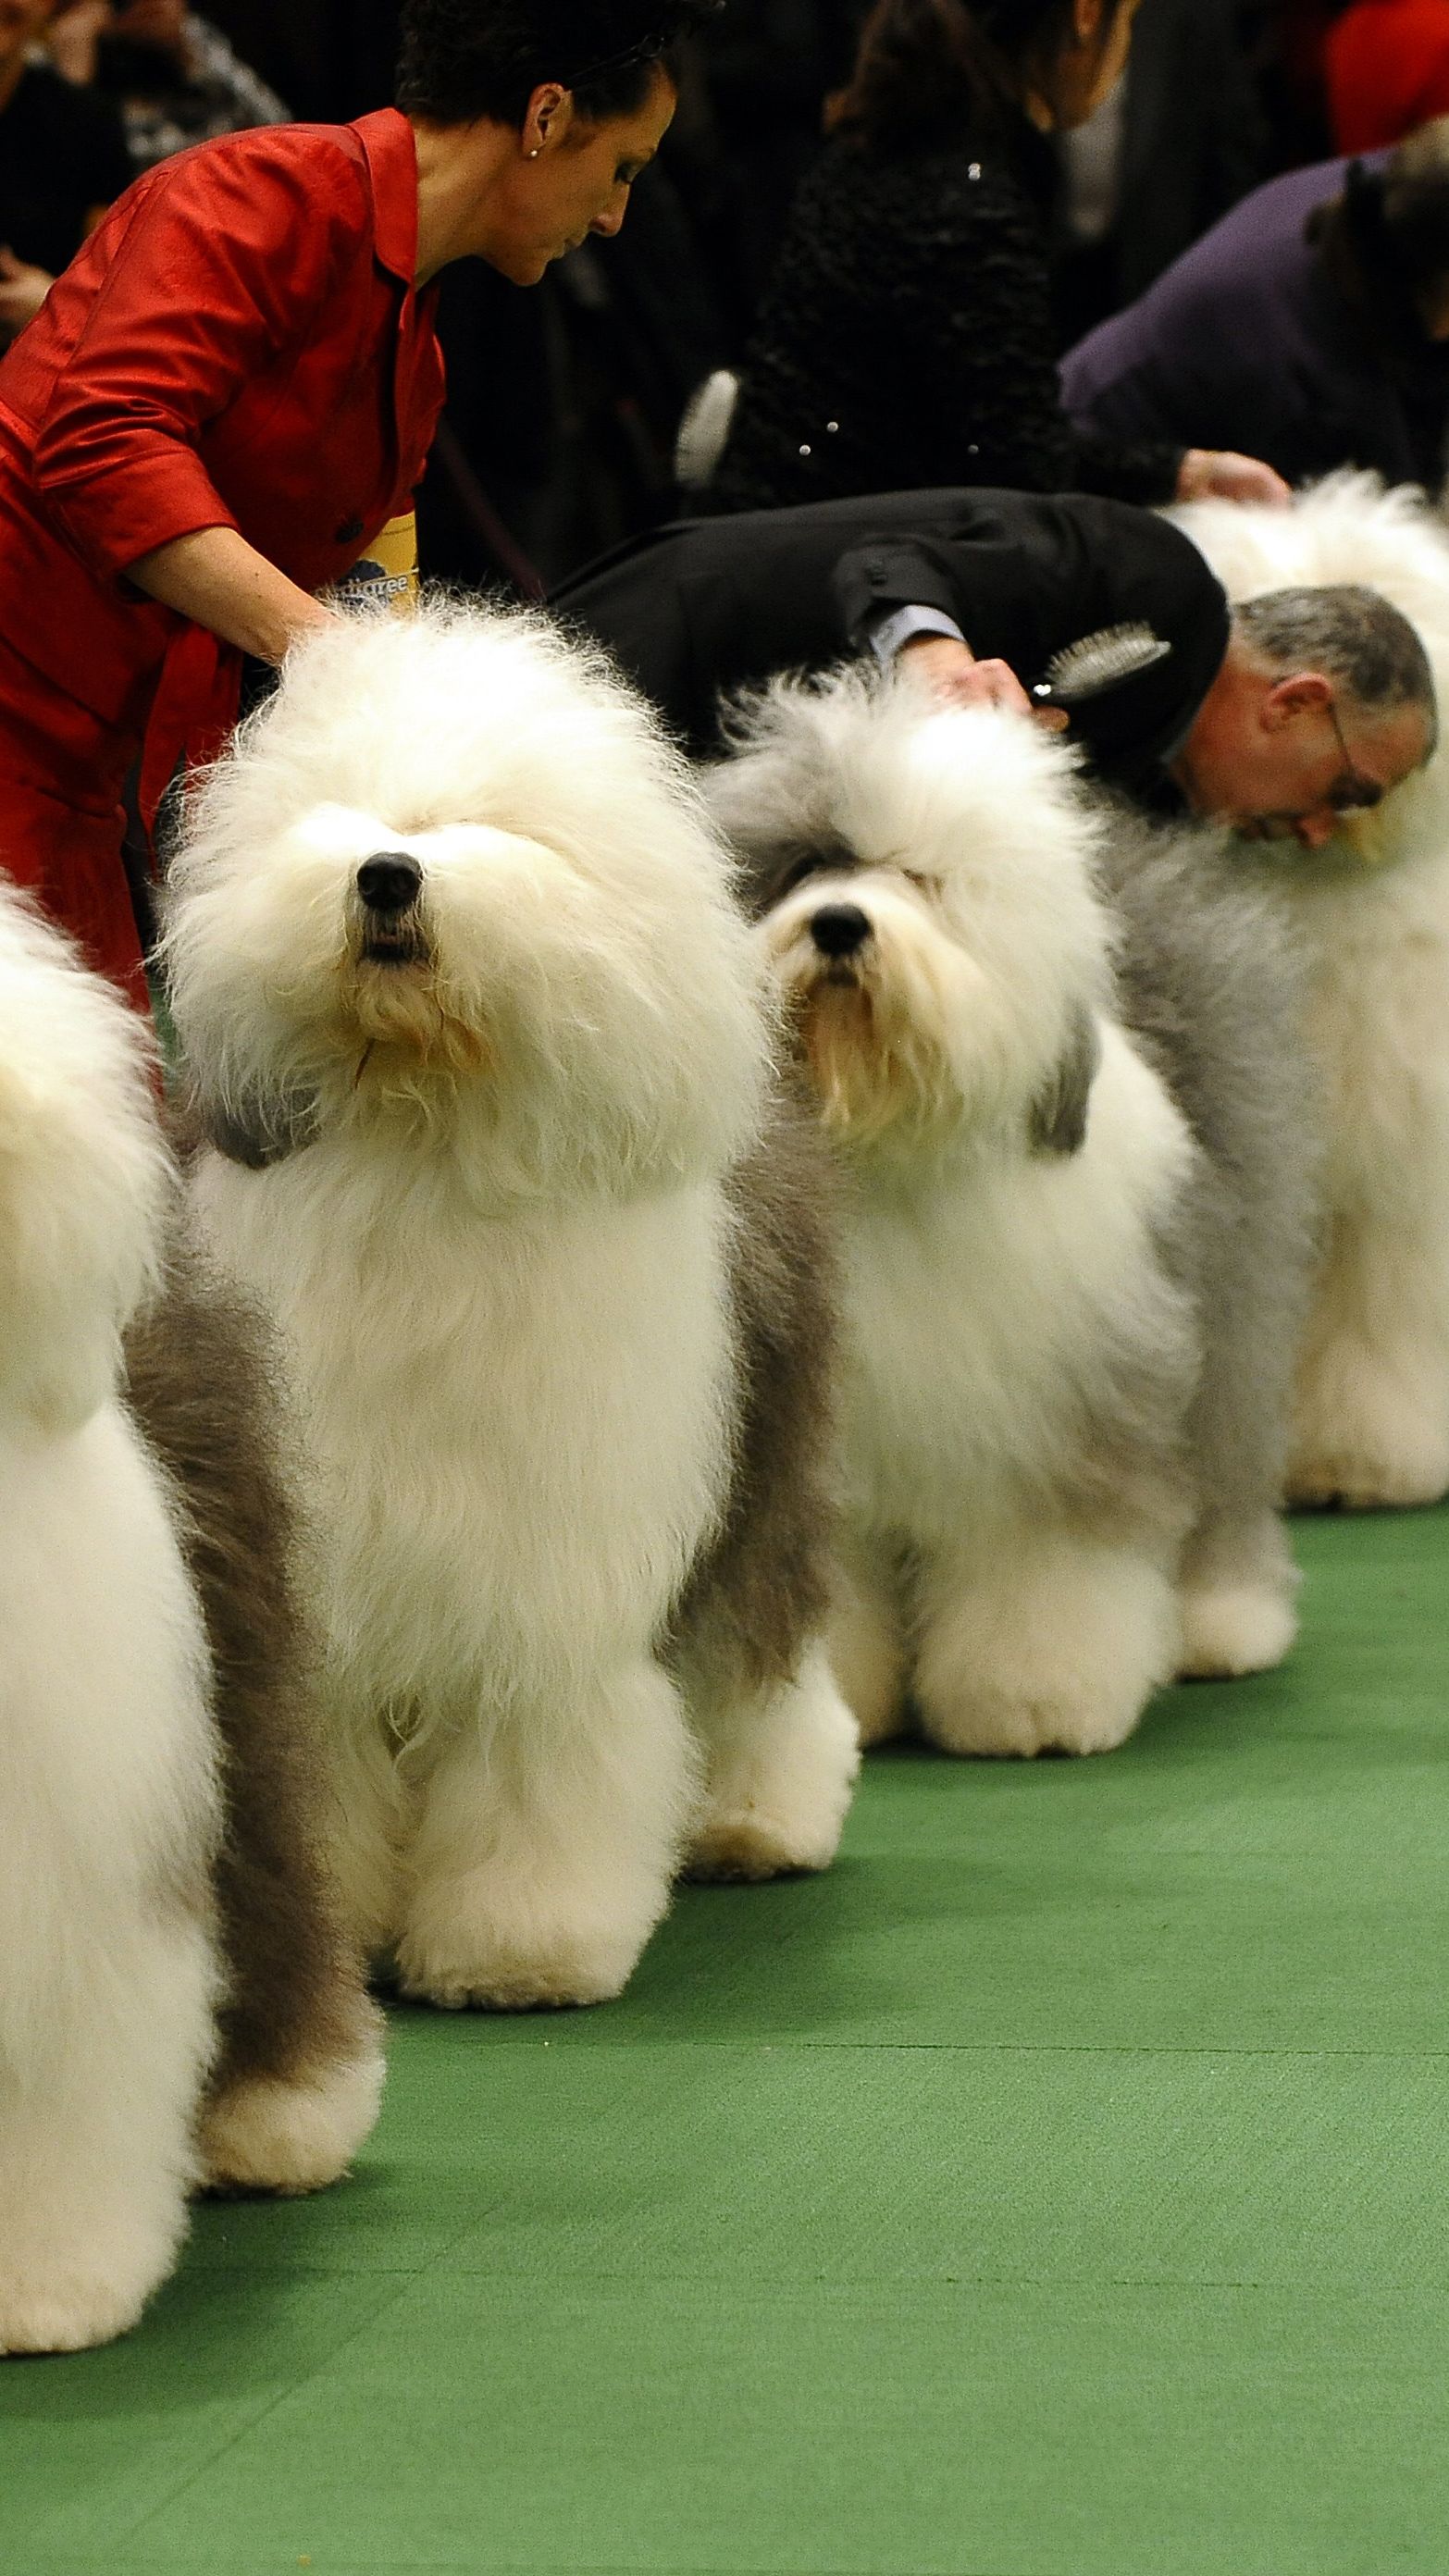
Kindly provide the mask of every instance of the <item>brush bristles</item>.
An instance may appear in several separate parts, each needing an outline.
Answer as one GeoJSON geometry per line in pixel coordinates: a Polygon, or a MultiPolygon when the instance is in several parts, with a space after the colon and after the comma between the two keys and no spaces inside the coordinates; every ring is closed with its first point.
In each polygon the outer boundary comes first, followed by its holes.
{"type": "Polygon", "coordinates": [[[1074,703],[1089,699],[1156,664],[1172,651],[1171,643],[1157,637],[1146,622],[1130,621],[1094,632],[1058,652],[1048,664],[1047,679],[1054,700],[1074,703]]]}

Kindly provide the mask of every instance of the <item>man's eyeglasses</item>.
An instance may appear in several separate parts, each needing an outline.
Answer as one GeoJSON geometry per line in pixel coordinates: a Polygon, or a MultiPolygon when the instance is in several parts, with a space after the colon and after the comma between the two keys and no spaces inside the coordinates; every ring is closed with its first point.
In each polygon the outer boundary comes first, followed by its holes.
{"type": "Polygon", "coordinates": [[[1343,762],[1344,776],[1329,792],[1324,801],[1336,814],[1370,810],[1382,803],[1385,790],[1381,784],[1367,777],[1357,769],[1344,734],[1334,701],[1330,698],[1326,702],[1326,711],[1335,734],[1343,762]]]}

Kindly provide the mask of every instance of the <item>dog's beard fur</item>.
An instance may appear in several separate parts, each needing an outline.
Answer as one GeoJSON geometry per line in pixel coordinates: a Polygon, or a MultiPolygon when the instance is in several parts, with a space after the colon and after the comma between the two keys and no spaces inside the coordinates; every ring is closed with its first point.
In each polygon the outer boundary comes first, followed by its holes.
{"type": "Polygon", "coordinates": [[[972,1044],[973,1017],[985,990],[980,970],[928,911],[928,899],[891,872],[862,870],[838,877],[811,877],[765,923],[766,949],[827,1130],[837,1142],[859,1153],[887,1152],[916,1158],[948,1149],[973,1131],[999,1095],[1000,1073],[983,1030],[980,1050],[972,1044]],[[859,951],[843,960],[822,956],[809,931],[812,914],[831,902],[848,902],[865,912],[872,932],[859,951]]]}
{"type": "Polygon", "coordinates": [[[349,905],[348,939],[337,977],[337,1040],[340,1054],[350,1038],[361,1041],[355,1080],[388,1100],[408,1102],[424,1114],[452,1078],[476,1077],[497,1067],[497,1043],[479,1019],[475,998],[465,997],[438,964],[434,942],[420,907],[411,907],[384,936],[362,919],[360,906],[349,905]]]}

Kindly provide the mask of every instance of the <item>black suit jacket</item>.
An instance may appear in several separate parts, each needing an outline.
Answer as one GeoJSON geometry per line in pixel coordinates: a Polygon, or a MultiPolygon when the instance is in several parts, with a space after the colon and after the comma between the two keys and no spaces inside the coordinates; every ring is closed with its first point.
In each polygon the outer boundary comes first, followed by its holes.
{"type": "Polygon", "coordinates": [[[1226,655],[1229,627],[1226,594],[1194,545],[1170,524],[1134,507],[1100,498],[963,489],[899,493],[671,524],[635,539],[565,581],[552,596],[558,614],[602,642],[696,752],[717,740],[719,696],[789,669],[819,669],[866,647],[873,623],[895,607],[934,606],[953,618],[978,658],[1004,658],[1029,687],[1059,649],[1106,626],[1141,619],[1173,647],[1166,659],[1076,710],[1072,728],[1102,774],[1139,791],[1151,783],[1181,741],[1226,655]]]}

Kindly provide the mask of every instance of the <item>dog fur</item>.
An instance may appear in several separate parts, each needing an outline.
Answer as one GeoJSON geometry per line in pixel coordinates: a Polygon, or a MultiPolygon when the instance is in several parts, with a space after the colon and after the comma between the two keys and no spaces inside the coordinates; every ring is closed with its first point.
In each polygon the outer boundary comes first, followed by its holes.
{"type": "MultiPolygon", "coordinates": [[[[1309,957],[1308,1035],[1323,1080],[1326,1144],[1324,1225],[1316,1281],[1298,1367],[1289,1492],[1300,1503],[1362,1507],[1432,1503],[1449,1489],[1449,748],[1443,742],[1427,767],[1394,790],[1374,812],[1351,817],[1324,851],[1306,852],[1293,843],[1241,843],[1239,867],[1287,917],[1309,957]]],[[[1295,584],[1350,582],[1374,586],[1408,616],[1426,644],[1442,708],[1449,708],[1449,533],[1413,490],[1386,491],[1370,474],[1337,474],[1282,511],[1201,502],[1171,514],[1201,548],[1235,600],[1295,584]]]]}
{"type": "Polygon", "coordinates": [[[830,1243],[814,1134],[775,1077],[768,992],[695,789],[640,700],[539,618],[435,605],[414,621],[362,619],[310,641],[198,801],[175,863],[166,957],[209,1150],[195,1165],[194,1200],[217,1257],[274,1317],[304,1430],[308,1503],[321,1537],[326,1713],[346,1775],[337,1857],[353,1925],[410,1994],[448,2007],[584,2003],[617,1995],[665,1906],[678,1868],[745,1877],[826,1866],[836,1849],[858,1753],[819,1638],[827,1506],[830,1243]],[[385,930],[362,892],[377,853],[414,889],[385,930]]]}
{"type": "Polygon", "coordinates": [[[171,2268],[184,2233],[186,2193],[202,2181],[300,2191],[335,2178],[375,2118],[381,2070],[373,2016],[338,1931],[313,1845],[323,1793],[294,1734],[302,1698],[281,1494],[269,1458],[252,1323],[166,1245],[178,1201],[152,1098],[153,1060],[136,1017],[14,893],[0,889],[0,1499],[4,1653],[0,1688],[0,2352],[78,2349],[124,2331],[171,2268]]]}
{"type": "Polygon", "coordinates": [[[1013,715],[928,710],[911,687],[848,671],[811,684],[784,682],[737,713],[734,757],[714,771],[710,799],[755,885],[769,953],[845,1179],[847,1525],[832,1640],[838,1673],[867,1741],[899,1730],[912,1704],[930,1739],[956,1753],[1088,1752],[1121,1743],[1156,1686],[1178,1670],[1238,1673],[1277,1661],[1292,1640],[1294,1572],[1275,1512],[1310,1211],[1300,1080],[1291,1046],[1292,966],[1260,905],[1238,906],[1209,847],[1170,848],[1078,788],[1071,755],[1013,715]],[[847,957],[829,954],[841,906],[862,937],[847,957]],[[1110,864],[1121,910],[1108,909],[1095,871],[1110,864]]]}

